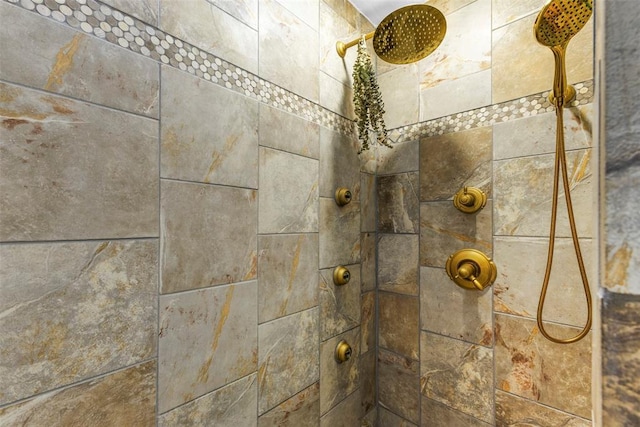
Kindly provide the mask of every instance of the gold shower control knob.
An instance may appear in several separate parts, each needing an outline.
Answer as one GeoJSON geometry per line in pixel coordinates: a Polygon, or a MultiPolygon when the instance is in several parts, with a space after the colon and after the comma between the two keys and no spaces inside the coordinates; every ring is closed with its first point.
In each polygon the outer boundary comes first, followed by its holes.
{"type": "Polygon", "coordinates": [[[336,203],[340,206],[343,206],[351,202],[352,198],[352,194],[351,192],[348,188],[340,187],[336,189],[335,194],[335,199],[336,203]]]}
{"type": "Polygon", "coordinates": [[[338,363],[342,363],[347,361],[351,358],[352,354],[352,348],[345,340],[341,340],[336,347],[335,352],[335,358],[338,363]]]}
{"type": "Polygon", "coordinates": [[[480,189],[473,187],[465,187],[457,192],[453,199],[454,206],[463,213],[474,213],[485,207],[487,200],[486,194],[480,189]]]}
{"type": "Polygon", "coordinates": [[[483,253],[474,249],[463,249],[456,252],[449,257],[446,264],[446,270],[451,280],[463,288],[473,290],[483,290],[492,285],[497,276],[497,269],[495,263],[483,253]]]}
{"type": "Polygon", "coordinates": [[[333,276],[333,280],[335,285],[339,286],[347,284],[350,280],[350,272],[346,267],[342,266],[339,266],[334,269],[333,276]]]}

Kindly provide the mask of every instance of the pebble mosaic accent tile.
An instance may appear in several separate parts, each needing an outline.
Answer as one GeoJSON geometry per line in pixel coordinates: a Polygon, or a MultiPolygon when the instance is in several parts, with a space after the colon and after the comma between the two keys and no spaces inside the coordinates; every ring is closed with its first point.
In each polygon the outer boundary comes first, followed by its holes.
{"type": "MultiPolygon", "coordinates": [[[[355,134],[355,127],[352,121],[315,103],[196,47],[136,18],[94,0],[3,0],[20,7],[132,51],[242,94],[270,106],[286,111],[323,126],[348,135],[355,134]]],[[[411,141],[420,138],[486,126],[515,119],[552,111],[553,107],[547,98],[549,91],[522,98],[454,114],[393,129],[389,135],[393,142],[411,141]]],[[[577,96],[570,106],[584,105],[594,101],[593,79],[574,84],[577,96]]]]}

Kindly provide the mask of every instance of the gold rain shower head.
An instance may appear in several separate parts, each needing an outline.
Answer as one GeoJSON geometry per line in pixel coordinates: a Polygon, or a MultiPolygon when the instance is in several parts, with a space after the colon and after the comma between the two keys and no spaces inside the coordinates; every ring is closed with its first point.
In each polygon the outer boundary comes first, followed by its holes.
{"type": "MultiPolygon", "coordinates": [[[[434,51],[441,43],[446,33],[446,21],[444,16],[437,8],[422,4],[403,7],[393,12],[384,18],[375,31],[365,35],[366,40],[373,37],[373,46],[377,55],[386,62],[394,64],[406,64],[415,62],[424,58],[434,51]]],[[[360,38],[347,43],[337,42],[336,49],[340,57],[344,57],[347,49],[357,44],[360,38]]]]}

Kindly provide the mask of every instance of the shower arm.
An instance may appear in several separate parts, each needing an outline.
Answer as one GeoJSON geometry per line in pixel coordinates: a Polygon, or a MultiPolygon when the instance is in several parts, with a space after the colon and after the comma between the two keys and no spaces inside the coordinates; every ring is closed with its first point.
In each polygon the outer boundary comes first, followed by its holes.
{"type": "Polygon", "coordinates": [[[367,40],[372,38],[374,36],[375,32],[376,31],[371,31],[373,32],[368,33],[361,37],[353,40],[347,43],[341,42],[343,41],[338,41],[336,44],[336,50],[338,54],[341,58],[344,58],[347,49],[357,44],[362,38],[363,37],[367,40]]]}

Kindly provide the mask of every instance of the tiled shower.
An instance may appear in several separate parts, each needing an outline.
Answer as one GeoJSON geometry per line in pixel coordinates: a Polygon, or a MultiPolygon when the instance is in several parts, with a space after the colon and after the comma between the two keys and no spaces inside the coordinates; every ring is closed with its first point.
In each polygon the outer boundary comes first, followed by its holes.
{"type": "MultiPolygon", "coordinates": [[[[344,61],[335,54],[335,44],[374,29],[347,0],[7,0],[0,2],[0,384],[0,425],[165,426],[498,426],[532,422],[550,426],[633,425],[637,422],[640,333],[638,275],[638,201],[629,190],[639,183],[638,130],[632,119],[638,96],[638,32],[632,18],[640,13],[634,0],[596,2],[597,17],[569,44],[568,73],[578,92],[574,107],[565,112],[572,194],[594,294],[602,318],[585,341],[561,347],[543,340],[535,325],[535,311],[544,260],[553,162],[554,114],[546,97],[554,75],[551,53],[536,44],[530,27],[544,0],[435,0],[449,22],[447,37],[435,54],[411,66],[376,63],[394,149],[378,148],[360,155],[352,126],[350,75],[356,51],[350,49],[344,61]],[[499,268],[496,283],[484,292],[463,291],[449,280],[443,268],[448,255],[467,246],[491,255],[499,268]],[[490,200],[479,214],[462,214],[451,205],[452,195],[465,185],[483,188],[490,200]],[[341,339],[352,345],[353,357],[338,365],[333,355],[341,339]],[[338,264],[351,271],[349,285],[335,286],[331,275],[338,264]],[[351,188],[355,200],[339,207],[332,198],[337,187],[351,188]]],[[[585,322],[577,270],[561,215],[559,250],[547,319],[553,332],[569,334],[585,322]]]]}

